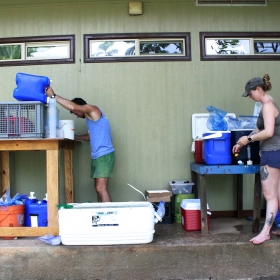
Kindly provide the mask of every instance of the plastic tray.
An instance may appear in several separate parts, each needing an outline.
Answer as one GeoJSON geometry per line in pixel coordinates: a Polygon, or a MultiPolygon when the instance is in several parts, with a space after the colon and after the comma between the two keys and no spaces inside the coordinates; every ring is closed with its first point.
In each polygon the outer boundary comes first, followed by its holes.
{"type": "Polygon", "coordinates": [[[169,184],[171,188],[172,192],[174,195],[181,194],[191,194],[192,192],[192,186],[195,184],[191,182],[189,183],[184,183],[187,181],[170,181],[169,184]],[[173,183],[174,182],[176,183],[173,183]]]}

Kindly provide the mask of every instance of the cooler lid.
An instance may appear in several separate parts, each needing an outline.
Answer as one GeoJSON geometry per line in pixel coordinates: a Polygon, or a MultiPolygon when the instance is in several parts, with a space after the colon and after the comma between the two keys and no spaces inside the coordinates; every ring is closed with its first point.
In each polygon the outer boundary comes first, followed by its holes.
{"type": "Polygon", "coordinates": [[[142,201],[140,202],[136,202],[133,201],[129,202],[116,202],[96,203],[68,203],[66,208],[62,206],[60,209],[71,209],[98,209],[124,208],[131,208],[148,207],[152,207],[152,206],[151,202],[142,201]]]}
{"type": "MultiPolygon", "coordinates": [[[[212,132],[214,131],[210,131],[207,127],[206,124],[209,117],[209,113],[197,113],[192,115],[192,138],[195,139],[198,137],[202,137],[203,135],[203,133],[212,132]]],[[[227,113],[225,117],[226,121],[228,121],[229,117],[236,118],[236,115],[233,113],[227,113]]]]}
{"type": "MultiPolygon", "coordinates": [[[[200,199],[183,199],[180,206],[185,210],[200,210],[200,199]]],[[[209,206],[207,203],[207,210],[209,210],[209,206]]]]}

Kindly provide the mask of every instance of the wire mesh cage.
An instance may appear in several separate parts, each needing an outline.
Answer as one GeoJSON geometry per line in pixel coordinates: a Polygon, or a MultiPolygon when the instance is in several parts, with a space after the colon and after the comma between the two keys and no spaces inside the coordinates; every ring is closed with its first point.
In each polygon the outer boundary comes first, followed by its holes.
{"type": "Polygon", "coordinates": [[[18,102],[0,103],[0,138],[43,138],[45,133],[46,114],[47,106],[41,102],[25,101],[23,102],[18,102]]]}

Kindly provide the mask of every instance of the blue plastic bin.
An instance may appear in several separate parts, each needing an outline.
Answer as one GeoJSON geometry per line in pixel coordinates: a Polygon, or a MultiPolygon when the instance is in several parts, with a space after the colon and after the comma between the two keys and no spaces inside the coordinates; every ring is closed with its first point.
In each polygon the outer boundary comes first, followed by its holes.
{"type": "MultiPolygon", "coordinates": [[[[232,157],[231,156],[231,132],[229,131],[219,131],[223,133],[221,137],[205,140],[203,140],[203,158],[206,164],[214,165],[221,164],[231,164],[232,157]]],[[[207,136],[217,132],[218,131],[213,131],[215,132],[208,133],[204,133],[203,136],[207,136]]]]}

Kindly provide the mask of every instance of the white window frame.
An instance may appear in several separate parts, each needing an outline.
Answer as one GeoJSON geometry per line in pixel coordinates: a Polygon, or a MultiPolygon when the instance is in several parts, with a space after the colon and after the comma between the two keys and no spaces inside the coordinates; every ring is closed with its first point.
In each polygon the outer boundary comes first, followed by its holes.
{"type": "Polygon", "coordinates": [[[130,38],[132,39],[127,39],[119,40],[121,39],[113,40],[91,40],[89,41],[90,47],[90,52],[89,56],[92,58],[97,57],[109,57],[107,56],[94,56],[92,55],[93,49],[93,44],[97,43],[101,43],[109,41],[116,42],[132,42],[134,43],[135,51],[134,55],[112,55],[115,57],[121,57],[142,56],[149,56],[147,57],[156,56],[184,56],[185,54],[185,46],[184,48],[185,43],[185,39],[183,38],[172,39],[166,38],[156,39],[158,38],[144,39],[140,39],[130,38]],[[158,43],[164,42],[172,44],[178,42],[182,43],[182,53],[175,53],[169,54],[171,53],[166,54],[162,53],[156,54],[141,54],[140,51],[140,45],[143,41],[144,44],[145,42],[158,43]]]}
{"type": "Polygon", "coordinates": [[[26,60],[51,59],[57,59],[70,58],[70,42],[63,42],[55,41],[52,41],[48,42],[38,42],[26,43],[25,46],[25,51],[26,55],[25,58],[26,60]],[[41,56],[39,55],[34,57],[30,57],[26,54],[28,53],[28,48],[33,47],[37,48],[42,47],[49,47],[47,46],[56,47],[65,47],[66,45],[66,54],[64,55],[55,55],[49,56],[47,57],[43,55],[41,56]]]}

